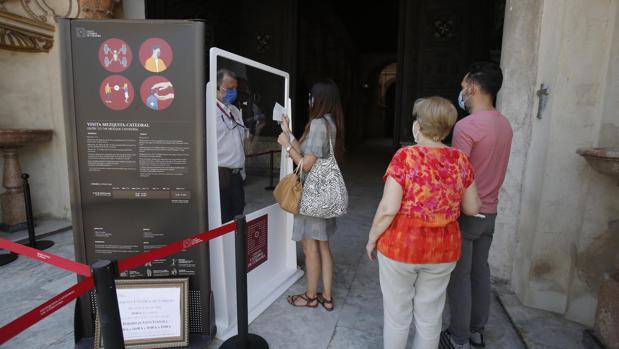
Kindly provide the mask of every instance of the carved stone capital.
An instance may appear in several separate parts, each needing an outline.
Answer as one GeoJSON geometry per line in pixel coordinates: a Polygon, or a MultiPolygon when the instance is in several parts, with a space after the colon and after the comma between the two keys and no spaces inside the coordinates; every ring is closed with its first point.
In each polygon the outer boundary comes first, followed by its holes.
{"type": "Polygon", "coordinates": [[[80,11],[80,18],[102,19],[113,18],[114,10],[115,5],[117,1],[115,0],[78,0],[80,11]]]}
{"type": "Polygon", "coordinates": [[[3,49],[26,52],[46,52],[50,50],[53,45],[53,34],[55,30],[54,26],[49,24],[34,20],[18,15],[4,11],[0,7],[0,49],[3,49]]]}

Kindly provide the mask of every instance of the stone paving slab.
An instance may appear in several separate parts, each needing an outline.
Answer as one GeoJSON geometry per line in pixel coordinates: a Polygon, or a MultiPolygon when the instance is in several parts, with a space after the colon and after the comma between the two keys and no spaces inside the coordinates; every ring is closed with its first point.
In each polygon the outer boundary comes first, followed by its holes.
{"type": "Polygon", "coordinates": [[[575,322],[570,321],[559,315],[554,313],[524,306],[519,300],[511,289],[505,284],[495,286],[495,291],[499,299],[506,311],[515,328],[529,349],[589,349],[583,343],[583,331],[588,328],[575,322]]]}

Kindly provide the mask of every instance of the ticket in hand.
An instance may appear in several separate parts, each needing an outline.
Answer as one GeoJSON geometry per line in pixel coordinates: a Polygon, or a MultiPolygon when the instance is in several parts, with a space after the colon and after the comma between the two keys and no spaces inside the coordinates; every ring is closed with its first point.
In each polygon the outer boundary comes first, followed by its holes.
{"type": "Polygon", "coordinates": [[[280,104],[276,102],[273,109],[273,120],[277,122],[281,122],[282,120],[282,116],[286,114],[284,107],[280,105],[280,104]]]}

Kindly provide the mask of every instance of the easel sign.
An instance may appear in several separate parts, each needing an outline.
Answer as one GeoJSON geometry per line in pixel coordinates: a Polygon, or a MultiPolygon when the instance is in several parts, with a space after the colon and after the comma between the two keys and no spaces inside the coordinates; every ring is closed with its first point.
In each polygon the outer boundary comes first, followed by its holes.
{"type": "MultiPolygon", "coordinates": [[[[183,347],[188,346],[189,342],[188,278],[171,278],[169,279],[122,279],[116,280],[117,295],[124,339],[126,348],[160,348],[183,347]]],[[[104,344],[102,340],[100,319],[97,313],[95,328],[95,349],[104,349],[104,344]]]]}
{"type": "MultiPolygon", "coordinates": [[[[209,80],[206,91],[206,134],[208,209],[209,230],[223,224],[221,208],[219,167],[230,167],[227,151],[239,136],[243,138],[245,159],[243,172],[245,204],[243,213],[247,218],[247,246],[248,320],[252,321],[302,276],[303,272],[296,266],[296,244],[291,240],[292,228],[292,215],[282,211],[275,202],[271,191],[265,190],[270,178],[269,160],[279,164],[279,172],[274,178],[281,178],[291,171],[292,165],[285,152],[276,141],[281,129],[279,122],[284,113],[289,116],[291,125],[294,121],[289,94],[290,77],[288,73],[244,57],[216,48],[211,48],[209,62],[209,80]],[[234,139],[222,139],[225,135],[238,137],[234,139]],[[220,165],[219,158],[225,162],[220,165]]],[[[236,334],[236,302],[234,298],[235,282],[235,257],[234,238],[231,234],[210,241],[211,279],[214,297],[217,337],[224,340],[236,334]]]]}

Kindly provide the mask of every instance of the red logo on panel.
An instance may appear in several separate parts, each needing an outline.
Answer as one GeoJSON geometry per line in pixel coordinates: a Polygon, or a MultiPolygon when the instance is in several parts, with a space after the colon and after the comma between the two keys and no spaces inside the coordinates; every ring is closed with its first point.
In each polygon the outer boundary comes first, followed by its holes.
{"type": "Polygon", "coordinates": [[[130,66],[132,59],[132,53],[130,47],[125,41],[115,38],[104,41],[100,46],[98,55],[100,63],[107,71],[115,73],[125,71],[130,66]]]}
{"type": "Polygon", "coordinates": [[[162,76],[151,76],[142,83],[140,90],[141,98],[144,104],[150,109],[157,111],[163,110],[169,107],[173,102],[175,95],[175,90],[171,82],[162,76]]]}
{"type": "Polygon", "coordinates": [[[165,40],[158,38],[149,38],[141,46],[139,52],[139,58],[142,65],[148,71],[155,73],[160,73],[164,71],[172,64],[173,56],[172,48],[170,46],[165,40]]]}
{"type": "Polygon", "coordinates": [[[103,80],[100,87],[100,97],[102,102],[109,108],[116,111],[123,110],[130,106],[134,98],[134,89],[130,81],[121,75],[112,75],[103,80]]]}

